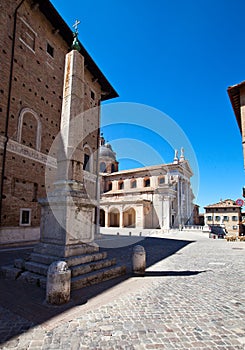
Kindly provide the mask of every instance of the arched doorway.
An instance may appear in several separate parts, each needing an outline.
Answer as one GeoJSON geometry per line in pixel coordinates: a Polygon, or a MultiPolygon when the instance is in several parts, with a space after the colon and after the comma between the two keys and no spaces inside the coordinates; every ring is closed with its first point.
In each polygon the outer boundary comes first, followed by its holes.
{"type": "Polygon", "coordinates": [[[119,227],[119,220],[120,214],[118,209],[115,208],[113,209],[109,212],[109,225],[107,226],[112,227],[119,227]]]}
{"type": "Polygon", "coordinates": [[[132,208],[131,208],[127,209],[127,210],[123,212],[123,226],[126,227],[130,227],[134,228],[136,223],[136,213],[134,209],[132,208]]]}
{"type": "Polygon", "coordinates": [[[100,227],[105,227],[105,211],[102,209],[100,209],[100,227]]]}

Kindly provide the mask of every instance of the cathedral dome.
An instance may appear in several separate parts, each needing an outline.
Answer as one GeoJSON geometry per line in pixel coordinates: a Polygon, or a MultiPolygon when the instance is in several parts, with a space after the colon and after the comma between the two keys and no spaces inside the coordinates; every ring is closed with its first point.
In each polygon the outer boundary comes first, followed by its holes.
{"type": "Polygon", "coordinates": [[[100,158],[107,157],[112,158],[110,159],[116,160],[116,154],[117,153],[113,152],[111,145],[108,143],[105,144],[100,146],[99,155],[100,158]]]}

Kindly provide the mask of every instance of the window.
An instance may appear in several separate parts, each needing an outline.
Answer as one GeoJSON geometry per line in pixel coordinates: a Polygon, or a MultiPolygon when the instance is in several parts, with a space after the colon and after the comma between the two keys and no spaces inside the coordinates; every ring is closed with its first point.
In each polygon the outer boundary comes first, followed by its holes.
{"type": "Polygon", "coordinates": [[[20,209],[20,226],[30,226],[31,224],[31,209],[20,209]]]}
{"type": "Polygon", "coordinates": [[[124,182],[122,181],[121,180],[118,184],[118,189],[120,190],[124,189],[124,182]]]}
{"type": "Polygon", "coordinates": [[[108,185],[108,191],[111,191],[112,189],[112,182],[109,182],[108,185]]]}
{"type": "Polygon", "coordinates": [[[115,172],[115,164],[113,162],[111,165],[111,173],[115,172]]]}
{"type": "Polygon", "coordinates": [[[131,188],[136,188],[137,186],[136,180],[132,180],[131,183],[131,188]]]}
{"type": "Polygon", "coordinates": [[[84,157],[83,170],[87,171],[88,172],[93,172],[93,157],[91,147],[87,144],[85,144],[83,148],[84,152],[84,157]]]}
{"type": "Polygon", "coordinates": [[[20,35],[19,40],[27,47],[33,51],[35,51],[35,40],[37,35],[29,25],[23,18],[21,18],[20,29],[20,35]]]}
{"type": "Polygon", "coordinates": [[[100,172],[106,172],[106,164],[103,162],[101,162],[100,165],[100,172]]]}
{"type": "Polygon", "coordinates": [[[223,219],[223,221],[229,221],[229,217],[228,216],[224,216],[223,219]]]}
{"type": "Polygon", "coordinates": [[[54,57],[54,49],[48,42],[47,44],[47,52],[50,56],[54,57]]]}
{"type": "Polygon", "coordinates": [[[220,216],[215,216],[215,221],[220,221],[220,216]]]}
{"type": "Polygon", "coordinates": [[[145,180],[144,178],[144,187],[150,187],[150,178],[146,178],[145,180]]]}
{"type": "Polygon", "coordinates": [[[35,149],[40,152],[41,146],[41,128],[42,130],[41,123],[39,117],[36,112],[29,108],[23,108],[20,113],[18,120],[17,138],[17,142],[21,143],[27,146],[35,149]]]}
{"type": "Polygon", "coordinates": [[[159,177],[158,181],[159,183],[159,185],[161,185],[165,184],[165,177],[161,176],[163,177],[159,177]]]}
{"type": "Polygon", "coordinates": [[[232,216],[232,221],[238,221],[238,217],[236,216],[232,216]]]}
{"type": "Polygon", "coordinates": [[[238,228],[239,227],[235,225],[231,228],[233,228],[233,230],[237,230],[238,228]]]}
{"type": "Polygon", "coordinates": [[[89,155],[85,153],[84,155],[84,159],[83,170],[89,171],[89,159],[90,159],[89,155]]]}
{"type": "Polygon", "coordinates": [[[95,100],[93,99],[95,99],[95,95],[94,91],[91,90],[91,99],[95,100]]]}
{"type": "Polygon", "coordinates": [[[207,221],[212,221],[212,216],[207,216],[207,221]]]}

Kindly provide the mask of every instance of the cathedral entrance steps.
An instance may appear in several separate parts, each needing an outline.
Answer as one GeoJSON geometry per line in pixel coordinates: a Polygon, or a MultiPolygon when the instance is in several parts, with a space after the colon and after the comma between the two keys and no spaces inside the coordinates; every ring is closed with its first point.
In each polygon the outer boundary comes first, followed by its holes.
{"type": "Polygon", "coordinates": [[[126,274],[126,268],[125,266],[121,266],[115,265],[117,266],[107,268],[94,272],[92,272],[88,274],[75,277],[74,276],[71,280],[71,289],[74,290],[86,287],[91,285],[100,283],[104,281],[118,277],[123,275],[126,274]]]}

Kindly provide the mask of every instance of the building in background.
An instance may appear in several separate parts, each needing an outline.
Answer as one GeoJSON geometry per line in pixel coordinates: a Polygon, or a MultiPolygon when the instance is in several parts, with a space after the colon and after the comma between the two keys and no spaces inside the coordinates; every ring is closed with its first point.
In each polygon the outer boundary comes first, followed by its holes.
{"type": "MultiPolygon", "coordinates": [[[[39,239],[40,209],[38,198],[46,197],[45,180],[45,168],[51,146],[60,130],[60,126],[64,73],[65,59],[66,53],[70,51],[73,40],[73,33],[52,5],[49,0],[11,0],[0,0],[0,55],[1,69],[0,92],[0,219],[0,244],[12,242],[31,241],[39,239]]],[[[118,96],[116,92],[84,48],[80,42],[80,53],[84,58],[83,71],[84,83],[83,96],[84,110],[100,106],[101,101],[110,99],[118,96]]],[[[85,168],[93,154],[93,167],[96,168],[96,152],[98,148],[99,130],[95,130],[83,140],[82,151],[84,156],[81,160],[81,167],[85,168]]],[[[50,167],[56,167],[56,160],[49,158],[50,167]]],[[[85,123],[93,123],[88,119],[85,123]]]]}
{"type": "Polygon", "coordinates": [[[226,230],[227,234],[240,235],[242,232],[242,223],[241,206],[237,205],[234,201],[230,199],[226,199],[217,203],[209,205],[204,207],[205,211],[204,218],[205,216],[205,225],[212,227],[221,227],[226,230]]]}
{"type": "Polygon", "coordinates": [[[101,199],[100,204],[100,227],[137,228],[141,229],[150,228],[167,230],[180,225],[193,224],[193,202],[194,196],[191,187],[190,179],[193,174],[188,162],[185,158],[183,150],[179,159],[176,151],[173,163],[150,166],[135,169],[119,171],[115,153],[110,144],[106,143],[102,136],[99,157],[101,179],[100,184],[101,199]]]}
{"type": "MultiPolygon", "coordinates": [[[[245,81],[244,81],[239,84],[237,84],[228,88],[228,93],[236,118],[238,126],[239,127],[242,139],[243,156],[244,160],[244,169],[245,167],[245,81]]],[[[244,198],[245,196],[245,185],[242,190],[242,194],[244,198]]]]}
{"type": "Polygon", "coordinates": [[[244,168],[245,166],[245,81],[244,81],[239,84],[237,84],[228,88],[228,94],[236,117],[237,123],[241,133],[242,139],[242,143],[244,159],[244,168]]]}

